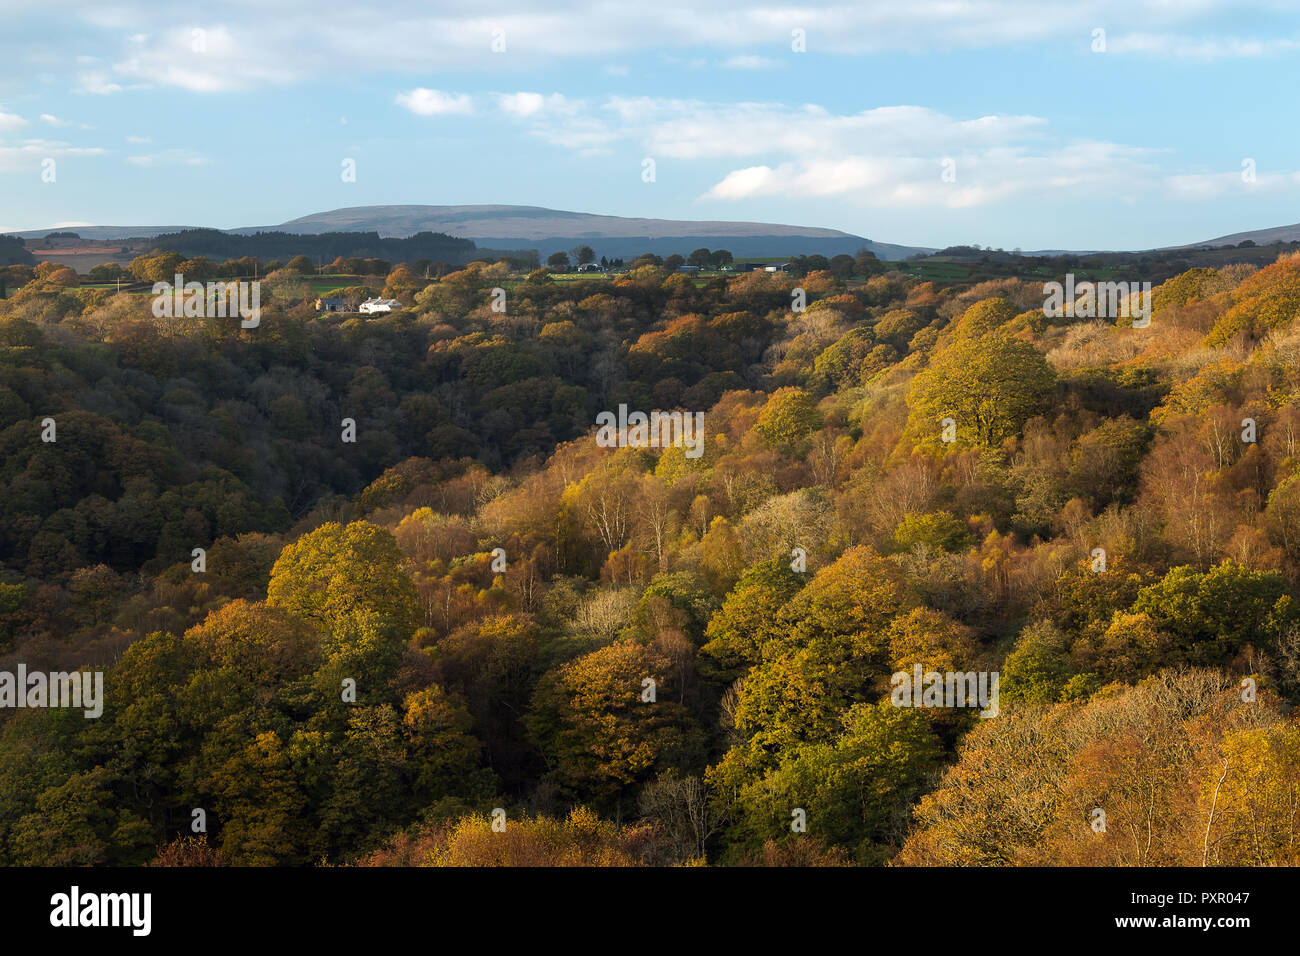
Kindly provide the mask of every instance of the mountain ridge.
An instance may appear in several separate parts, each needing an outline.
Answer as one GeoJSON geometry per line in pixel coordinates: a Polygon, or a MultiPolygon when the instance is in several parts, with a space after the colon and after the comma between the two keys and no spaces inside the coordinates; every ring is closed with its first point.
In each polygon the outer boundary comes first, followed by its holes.
{"type": "MultiPolygon", "coordinates": [[[[512,204],[477,204],[446,206],[407,204],[344,207],[313,213],[277,224],[236,227],[219,231],[240,235],[274,231],[310,235],[328,232],[376,232],[382,237],[407,237],[422,232],[438,232],[473,240],[478,246],[491,249],[535,248],[543,256],[582,244],[592,245],[599,256],[622,257],[648,252],[660,254],[687,253],[698,247],[725,248],[737,256],[775,256],[797,254],[853,254],[865,247],[882,259],[899,260],[934,248],[880,242],[834,229],[773,223],[723,220],[676,220],[605,215],[512,204]]],[[[133,227],[87,226],[55,228],[89,239],[144,238],[203,226],[133,227]]],[[[44,238],[52,229],[15,232],[21,238],[44,238]]]]}
{"type": "Polygon", "coordinates": [[[1258,245],[1270,245],[1276,242],[1286,243],[1300,240],[1300,223],[1278,226],[1235,233],[1204,241],[1168,248],[1184,248],[1208,246],[1236,245],[1243,241],[1251,240],[1258,245]]]}
{"type": "MultiPolygon", "coordinates": [[[[233,236],[272,231],[315,236],[327,232],[375,232],[382,238],[405,238],[421,232],[437,232],[473,241],[486,250],[535,248],[543,257],[582,244],[592,245],[599,256],[628,257],[651,251],[658,254],[687,253],[698,247],[725,248],[737,256],[772,256],[821,253],[828,256],[868,249],[884,260],[897,260],[937,251],[941,248],[880,242],[832,228],[737,220],[681,220],[617,216],[514,204],[385,204],[342,207],[312,213],[276,224],[217,229],[233,236]]],[[[8,232],[23,239],[41,239],[55,231],[72,232],[87,240],[149,239],[159,235],[213,227],[197,225],[140,226],[108,226],[84,225],[8,232]]],[[[1235,245],[1248,240],[1260,245],[1300,241],[1300,223],[1236,232],[1207,240],[1141,250],[1151,252],[1235,245]]],[[[1025,251],[1024,255],[1085,255],[1117,250],[1051,250],[1025,251]]]]}

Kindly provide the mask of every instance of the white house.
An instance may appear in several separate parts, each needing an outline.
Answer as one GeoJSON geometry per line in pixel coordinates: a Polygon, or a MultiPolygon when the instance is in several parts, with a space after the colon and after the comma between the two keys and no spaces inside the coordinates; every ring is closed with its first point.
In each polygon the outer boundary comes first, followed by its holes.
{"type": "Polygon", "coordinates": [[[398,300],[390,299],[374,298],[362,302],[358,309],[362,313],[373,313],[390,312],[401,308],[401,304],[398,300]]]}

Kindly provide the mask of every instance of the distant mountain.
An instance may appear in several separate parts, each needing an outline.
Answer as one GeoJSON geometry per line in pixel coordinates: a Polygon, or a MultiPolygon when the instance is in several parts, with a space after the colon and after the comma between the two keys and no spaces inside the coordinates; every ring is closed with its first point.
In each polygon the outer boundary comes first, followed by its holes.
{"type": "Polygon", "coordinates": [[[1273,244],[1279,242],[1285,243],[1300,241],[1300,223],[1232,234],[1205,241],[1172,248],[1187,248],[1191,247],[1236,245],[1243,241],[1250,240],[1261,246],[1273,244]]]}
{"type": "Polygon", "coordinates": [[[464,205],[458,206],[396,205],[349,207],[310,215],[273,226],[245,227],[229,231],[244,233],[272,230],[304,234],[341,231],[376,231],[381,236],[407,236],[426,230],[474,240],[478,245],[491,248],[536,248],[542,256],[586,243],[600,255],[623,257],[650,251],[658,254],[687,253],[698,247],[725,248],[737,256],[852,253],[866,247],[883,259],[901,259],[930,249],[877,242],[833,229],[765,223],[725,221],[686,221],[609,216],[516,205],[464,205]]]}
{"type": "MultiPolygon", "coordinates": [[[[382,237],[406,238],[421,232],[435,232],[472,240],[480,247],[491,249],[536,249],[542,257],[583,244],[591,245],[599,257],[624,258],[646,252],[687,254],[697,248],[726,249],[737,257],[779,256],[819,253],[828,256],[868,249],[881,259],[898,260],[934,249],[877,242],[833,229],[753,222],[715,221],[685,221],[609,216],[516,205],[389,205],[350,207],[317,213],[274,225],[241,227],[222,231],[241,235],[271,231],[312,235],[331,232],[376,232],[382,237]]],[[[90,240],[147,237],[199,227],[133,227],[89,226],[63,229],[90,240]]],[[[24,238],[44,238],[53,228],[15,233],[24,238]]]]}
{"type": "MultiPolygon", "coordinates": [[[[537,250],[542,257],[583,244],[591,245],[598,256],[625,258],[647,252],[684,255],[700,247],[726,249],[739,258],[819,253],[828,256],[867,248],[882,260],[899,260],[940,251],[935,247],[919,247],[879,242],[833,229],[757,222],[725,221],[691,221],[609,216],[520,205],[389,205],[346,207],[304,216],[278,224],[219,230],[237,236],[269,231],[307,235],[337,232],[370,232],[385,238],[405,238],[427,231],[471,240],[485,250],[537,250]]],[[[92,240],[141,239],[209,227],[172,226],[67,226],[7,233],[26,239],[42,239],[52,232],[71,232],[92,240]]],[[[1146,252],[1228,246],[1250,240],[1260,246],[1300,241],[1299,223],[1226,235],[1205,241],[1163,247],[1146,252]]],[[[1048,250],[1023,251],[1024,256],[1106,255],[1106,250],[1048,250]]]]}
{"type": "Polygon", "coordinates": [[[35,230],[30,230],[5,233],[27,239],[42,239],[52,233],[73,233],[83,239],[104,240],[134,238],[146,238],[158,235],[177,232],[198,227],[190,226],[61,226],[35,230]]]}

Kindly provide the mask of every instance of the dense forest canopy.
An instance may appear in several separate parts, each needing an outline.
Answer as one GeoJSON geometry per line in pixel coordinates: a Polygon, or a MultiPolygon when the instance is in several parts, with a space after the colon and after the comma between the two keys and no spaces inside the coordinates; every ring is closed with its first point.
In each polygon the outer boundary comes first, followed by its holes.
{"type": "Polygon", "coordinates": [[[330,261],[339,256],[414,261],[421,258],[462,264],[485,255],[485,251],[476,251],[476,244],[471,240],[426,231],[407,237],[380,237],[378,233],[338,232],[302,235],[273,231],[248,234],[234,234],[212,229],[195,229],[153,237],[151,243],[156,249],[181,253],[187,257],[232,258],[251,256],[267,260],[305,255],[314,261],[330,261]]]}
{"type": "MultiPolygon", "coordinates": [[[[0,862],[11,864],[1006,864],[1294,864],[1300,861],[1300,732],[1291,713],[1300,691],[1300,259],[1185,270],[1154,287],[1151,324],[1045,315],[1042,278],[941,284],[852,257],[775,272],[682,274],[650,257],[615,275],[576,276],[477,261],[429,280],[427,268],[386,262],[365,292],[396,299],[402,308],[377,316],[315,311],[314,252],[275,249],[289,263],[262,275],[260,324],[207,316],[155,318],[148,295],[86,285],[57,263],[9,267],[0,327],[0,669],[104,670],[103,717],[56,708],[0,710],[0,862]],[[968,708],[895,706],[890,675],[922,670],[1000,674],[1001,709],[987,720],[968,708]],[[704,451],[596,443],[596,415],[620,408],[704,413],[704,451]]],[[[162,248],[119,271],[140,282],[232,273],[162,248]]]]}

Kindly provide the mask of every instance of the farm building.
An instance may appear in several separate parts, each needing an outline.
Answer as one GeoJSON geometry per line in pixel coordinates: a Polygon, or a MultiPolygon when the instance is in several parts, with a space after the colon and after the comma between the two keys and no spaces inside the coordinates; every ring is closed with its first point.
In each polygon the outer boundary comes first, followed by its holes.
{"type": "Polygon", "coordinates": [[[392,299],[375,298],[364,301],[359,307],[359,311],[363,313],[375,313],[390,312],[401,308],[401,304],[398,300],[392,299]]]}

